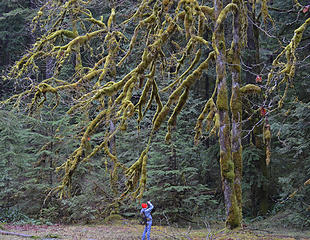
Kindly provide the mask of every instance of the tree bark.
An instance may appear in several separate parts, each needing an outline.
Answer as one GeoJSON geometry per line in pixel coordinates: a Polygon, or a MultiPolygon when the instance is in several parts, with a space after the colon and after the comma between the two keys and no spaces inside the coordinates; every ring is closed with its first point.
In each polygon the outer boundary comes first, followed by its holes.
{"type": "MultiPolygon", "coordinates": [[[[218,87],[217,91],[217,99],[216,103],[220,121],[219,132],[220,156],[220,163],[222,183],[226,212],[226,227],[232,229],[240,226],[239,208],[237,202],[236,193],[234,185],[234,180],[235,176],[234,169],[234,163],[231,155],[230,122],[228,102],[227,76],[226,69],[226,49],[225,42],[223,25],[221,21],[216,21],[212,39],[213,43],[212,43],[216,53],[216,71],[218,87]]],[[[223,1],[214,0],[215,19],[217,20],[223,7],[223,1]]]]}
{"type": "Polygon", "coordinates": [[[229,62],[231,67],[232,81],[232,93],[230,101],[231,116],[231,123],[232,127],[231,132],[232,150],[232,158],[234,165],[234,171],[235,175],[234,184],[239,213],[239,217],[240,223],[242,220],[242,147],[241,143],[242,121],[242,102],[240,89],[241,79],[241,63],[240,59],[241,45],[240,15],[240,3],[239,5],[239,11],[235,10],[233,17],[233,39],[229,53],[229,62]]]}

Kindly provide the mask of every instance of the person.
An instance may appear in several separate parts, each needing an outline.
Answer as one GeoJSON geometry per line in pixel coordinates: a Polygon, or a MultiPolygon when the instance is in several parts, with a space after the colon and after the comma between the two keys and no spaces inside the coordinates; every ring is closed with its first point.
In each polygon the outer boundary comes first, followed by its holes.
{"type": "Polygon", "coordinates": [[[152,223],[152,219],[151,212],[154,207],[150,201],[148,201],[146,205],[146,203],[142,203],[142,208],[140,214],[145,216],[146,220],[146,222],[144,230],[142,237],[142,240],[145,240],[145,236],[147,236],[147,240],[150,240],[150,235],[152,223]]]}

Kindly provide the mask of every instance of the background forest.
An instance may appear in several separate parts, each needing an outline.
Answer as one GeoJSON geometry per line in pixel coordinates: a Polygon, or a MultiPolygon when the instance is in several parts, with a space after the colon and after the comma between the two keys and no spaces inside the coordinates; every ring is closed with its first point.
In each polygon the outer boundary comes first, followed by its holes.
{"type": "MultiPolygon", "coordinates": [[[[121,173],[117,173],[117,181],[112,183],[113,167],[104,153],[97,153],[91,160],[78,167],[72,179],[71,196],[60,199],[58,195],[46,195],[59,184],[63,175],[55,169],[63,164],[79,143],[85,123],[94,117],[94,112],[83,112],[73,117],[67,114],[67,106],[71,105],[72,97],[62,97],[62,103],[51,112],[49,106],[41,105],[41,111],[34,112],[30,117],[26,112],[11,110],[10,106],[1,104],[0,113],[0,222],[41,223],[57,222],[68,223],[90,223],[117,216],[135,218],[140,207],[138,200],[133,201],[127,200],[110,207],[113,200],[119,196],[124,189],[125,177],[121,173]]],[[[264,108],[244,124],[242,132],[243,158],[243,178],[242,182],[243,200],[243,219],[247,222],[275,217],[271,224],[294,227],[302,229],[310,227],[310,186],[304,184],[310,177],[310,105],[309,101],[310,51],[310,28],[306,28],[297,50],[298,59],[295,76],[282,107],[268,115],[271,132],[271,148],[270,164],[266,165],[266,151],[262,133],[259,129],[262,125],[262,117],[264,108]]],[[[215,66],[210,65],[210,70],[195,82],[186,104],[179,116],[169,145],[165,141],[166,127],[161,127],[151,143],[148,154],[147,183],[142,201],[151,200],[156,208],[154,218],[157,223],[203,223],[203,221],[225,221],[225,213],[219,162],[220,157],[219,144],[216,136],[204,135],[198,144],[194,144],[195,126],[205,102],[212,94],[216,77],[211,73],[215,66]]],[[[249,0],[247,46],[242,52],[241,64],[242,68],[242,77],[247,83],[255,84],[261,80],[266,81],[270,66],[275,58],[290,41],[296,29],[310,16],[309,1],[299,1],[300,5],[292,0],[268,1],[268,10],[273,22],[264,23],[260,4],[253,10],[249,0]]],[[[9,0],[0,2],[0,71],[3,78],[0,81],[0,102],[26,89],[28,84],[22,80],[10,81],[6,80],[9,69],[31,46],[45,29],[41,28],[32,32],[34,18],[45,1],[29,0],[30,1],[9,0]]],[[[132,164],[140,155],[148,141],[148,130],[152,123],[152,116],[146,113],[138,131],[135,119],[129,120],[126,131],[117,133],[109,146],[124,164],[132,164]]],[[[89,8],[95,18],[107,20],[110,16],[112,6],[116,9],[118,21],[122,22],[134,13],[140,1],[102,1],[96,0],[91,3],[89,8]]],[[[37,77],[41,81],[51,75],[53,61],[49,63],[38,62],[39,73],[37,77]]],[[[65,79],[72,74],[76,59],[72,58],[63,65],[59,74],[61,79],[65,79]]],[[[247,98],[243,115],[247,118],[253,106],[259,108],[259,95],[254,95],[247,98]]],[[[124,67],[130,69],[136,66],[144,45],[139,45],[124,67]]],[[[89,152],[104,136],[103,131],[98,131],[88,140],[89,152]]],[[[134,34],[134,24],[129,24],[125,32],[128,36],[134,34]]],[[[203,36],[208,41],[211,37],[211,30],[203,36]]],[[[84,55],[85,60],[92,62],[91,56],[84,55]]],[[[97,43],[92,41],[93,48],[97,48],[97,43]]]]}

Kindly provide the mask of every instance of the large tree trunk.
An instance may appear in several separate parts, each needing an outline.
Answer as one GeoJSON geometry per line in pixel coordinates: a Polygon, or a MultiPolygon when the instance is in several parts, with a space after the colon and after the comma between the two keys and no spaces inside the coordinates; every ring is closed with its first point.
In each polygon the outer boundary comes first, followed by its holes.
{"type": "MultiPolygon", "coordinates": [[[[223,25],[220,21],[216,21],[213,38],[213,44],[216,54],[216,70],[218,86],[217,99],[216,103],[218,111],[220,124],[219,129],[220,157],[220,164],[222,181],[222,185],[226,210],[226,227],[232,229],[240,226],[240,217],[239,208],[237,202],[234,179],[235,179],[234,164],[231,154],[230,123],[228,100],[228,92],[226,78],[227,78],[226,69],[226,50],[223,25]]],[[[215,19],[217,19],[223,7],[222,1],[215,0],[214,3],[215,15],[215,19]]]]}
{"type": "Polygon", "coordinates": [[[232,116],[231,121],[232,127],[231,132],[232,150],[232,159],[234,163],[234,171],[235,175],[234,184],[239,213],[239,218],[241,223],[242,217],[242,147],[241,142],[242,120],[242,102],[240,89],[241,79],[241,68],[240,59],[241,45],[240,16],[240,3],[239,6],[239,13],[234,9],[233,32],[233,39],[229,53],[229,62],[231,67],[232,81],[232,93],[230,103],[231,114],[232,116]]]}

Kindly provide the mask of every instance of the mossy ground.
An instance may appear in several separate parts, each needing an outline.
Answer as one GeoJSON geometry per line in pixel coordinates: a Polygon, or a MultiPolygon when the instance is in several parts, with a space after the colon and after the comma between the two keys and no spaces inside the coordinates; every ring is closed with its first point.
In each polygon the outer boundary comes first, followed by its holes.
{"type": "MultiPolygon", "coordinates": [[[[129,221],[123,220],[112,223],[91,225],[55,225],[47,226],[43,225],[39,226],[25,225],[21,226],[5,225],[6,231],[31,235],[39,237],[35,239],[55,239],[78,240],[103,240],[107,239],[112,240],[121,240],[140,239],[144,227],[135,221],[129,221]]],[[[157,240],[161,239],[166,240],[172,239],[211,240],[272,240],[310,240],[310,232],[288,231],[284,229],[282,231],[278,229],[273,230],[258,229],[247,226],[243,229],[232,231],[226,231],[223,229],[224,223],[215,226],[210,229],[205,228],[201,229],[180,228],[165,226],[153,226],[152,229],[151,240],[157,240]]],[[[0,239],[7,240],[30,239],[32,238],[23,238],[16,236],[0,235],[0,239]]]]}

